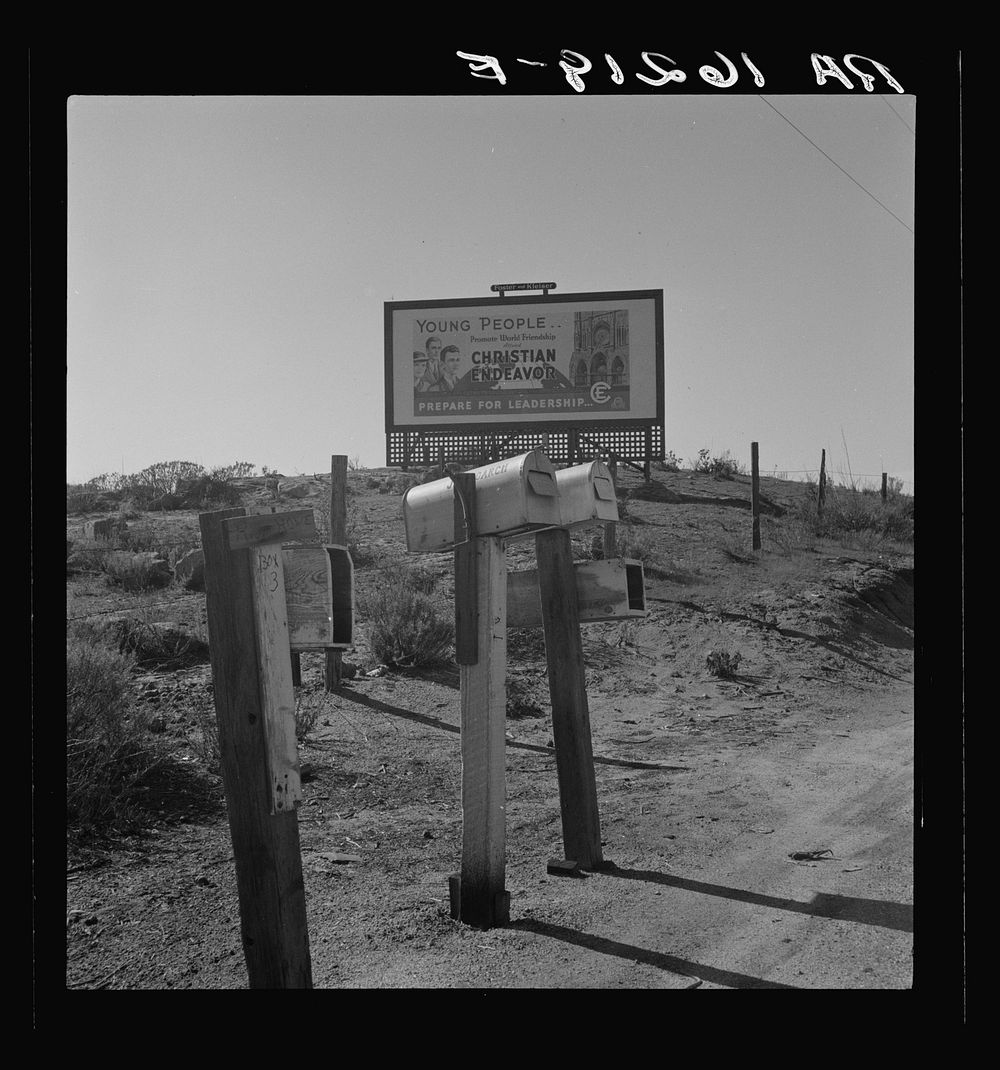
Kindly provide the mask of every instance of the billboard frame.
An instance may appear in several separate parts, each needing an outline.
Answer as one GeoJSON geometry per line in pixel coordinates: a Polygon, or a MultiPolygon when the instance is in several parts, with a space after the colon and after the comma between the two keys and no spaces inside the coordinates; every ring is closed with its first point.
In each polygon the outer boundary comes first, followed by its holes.
{"type": "MultiPolygon", "coordinates": [[[[665,419],[663,289],[647,289],[551,294],[547,291],[542,295],[497,296],[384,302],[384,370],[386,453],[387,464],[407,466],[411,454],[427,454],[427,449],[410,448],[417,442],[434,441],[436,457],[443,449],[447,452],[448,440],[515,438],[550,434],[604,438],[615,438],[615,432],[643,432],[644,453],[651,448],[662,456],[665,419]],[[653,301],[656,417],[625,418],[614,420],[580,417],[548,420],[497,420],[442,423],[396,424],[394,411],[393,314],[398,310],[487,307],[508,309],[523,305],[556,305],[594,301],[612,302],[622,300],[649,300],[653,301]]],[[[656,457],[634,455],[630,458],[612,448],[606,448],[624,459],[648,461],[656,457]]]]}

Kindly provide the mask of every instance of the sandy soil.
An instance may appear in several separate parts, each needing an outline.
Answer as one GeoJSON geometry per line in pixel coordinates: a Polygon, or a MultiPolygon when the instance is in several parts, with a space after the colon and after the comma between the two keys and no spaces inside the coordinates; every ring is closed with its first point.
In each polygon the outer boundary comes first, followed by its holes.
{"type": "MultiPolygon", "coordinates": [[[[563,854],[542,637],[525,631],[508,636],[509,675],[520,698],[507,723],[507,889],[511,896],[511,924],[483,932],[450,919],[447,880],[460,866],[461,836],[458,668],[367,676],[377,665],[366,645],[363,612],[356,618],[356,648],[345,656],[360,672],[334,693],[324,691],[322,656],[304,654],[299,700],[315,709],[317,721],[301,748],[305,801],[299,813],[314,987],[349,989],[404,988],[704,988],[907,989],[913,978],[913,560],[897,546],[790,545],[779,518],[764,517],[764,551],[750,554],[749,481],[656,472],[660,495],[627,500],[633,533],[649,540],[645,620],[584,625],[584,646],[604,854],[615,868],[574,878],[549,875],[546,862],[563,854]],[[707,671],[706,655],[714,649],[741,654],[738,677],[723,680],[707,671]]],[[[135,688],[179,743],[169,786],[151,796],[144,833],[114,843],[70,841],[66,889],[66,985],[71,989],[237,989],[247,987],[232,855],[221,782],[185,744],[198,711],[210,710],[210,667],[202,663],[170,672],[141,670],[135,688]]],[[[204,596],[174,587],[136,599],[80,572],[67,585],[68,617],[130,611],[203,628],[204,596]]],[[[382,559],[405,552],[398,494],[380,493],[351,472],[353,537],[382,559]]],[[[793,505],[804,486],[765,478],[762,491],[778,507],[793,505]]],[[[442,577],[442,610],[448,612],[451,557],[424,558],[442,577]]],[[[304,476],[310,495],[282,507],[321,506],[329,486],[304,476]]],[[[197,514],[161,514],[153,522],[197,532],[197,514]]],[[[511,544],[510,567],[530,565],[530,542],[511,544]]],[[[640,491],[641,477],[625,472],[621,492],[640,491]]],[[[83,518],[73,517],[67,533],[78,538],[83,518]]],[[[594,533],[574,536],[581,553],[594,533]]]]}

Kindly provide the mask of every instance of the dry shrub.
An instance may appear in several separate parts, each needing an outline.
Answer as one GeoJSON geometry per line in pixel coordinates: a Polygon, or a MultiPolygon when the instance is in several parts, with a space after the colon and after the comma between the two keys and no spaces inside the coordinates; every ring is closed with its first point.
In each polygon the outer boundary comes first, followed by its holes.
{"type": "Polygon", "coordinates": [[[532,682],[520,676],[508,676],[506,680],[506,716],[511,719],[517,719],[525,717],[540,717],[546,715],[547,709],[538,700],[536,689],[532,682]]]}
{"type": "Polygon", "coordinates": [[[84,637],[67,636],[67,819],[70,827],[81,830],[126,831],[137,822],[136,801],[142,792],[144,779],[164,760],[164,753],[149,730],[149,717],[131,697],[131,658],[84,637]]]}
{"type": "Polygon", "coordinates": [[[113,585],[120,586],[129,591],[141,591],[161,588],[167,586],[172,582],[173,577],[168,563],[151,552],[147,552],[135,554],[127,552],[111,552],[105,556],[102,566],[108,582],[113,585]]]}
{"type": "Polygon", "coordinates": [[[205,640],[182,627],[168,622],[156,622],[135,617],[85,620],[74,623],[74,634],[78,638],[102,645],[127,658],[131,664],[143,669],[159,669],[165,671],[173,671],[209,662],[209,647],[205,640]]]}
{"type": "Polygon", "coordinates": [[[144,621],[136,618],[114,620],[107,625],[120,651],[133,657],[137,665],[143,668],[155,668],[165,671],[172,671],[209,662],[209,645],[198,636],[170,623],[144,621]]]}
{"type": "Polygon", "coordinates": [[[736,677],[742,657],[740,653],[731,653],[726,649],[710,651],[706,658],[706,664],[710,674],[724,679],[736,677]]]}
{"type": "Polygon", "coordinates": [[[68,516],[106,511],[110,504],[108,496],[93,488],[85,486],[67,486],[66,510],[68,516]]]}
{"type": "Polygon", "coordinates": [[[177,501],[176,508],[189,509],[198,509],[232,507],[242,505],[243,495],[242,489],[230,482],[228,477],[217,475],[217,471],[187,478],[178,484],[175,494],[177,501]]]}
{"type": "Polygon", "coordinates": [[[401,562],[378,570],[366,595],[359,598],[361,610],[369,622],[369,643],[375,658],[388,665],[413,667],[434,664],[446,660],[454,639],[453,620],[440,618],[431,597],[434,578],[425,570],[401,562]]]}
{"type": "Polygon", "coordinates": [[[709,449],[703,449],[699,451],[698,459],[692,463],[692,470],[698,473],[710,474],[717,480],[732,480],[737,475],[745,474],[743,467],[738,461],[733,458],[728,450],[717,456],[711,458],[709,449]]]}

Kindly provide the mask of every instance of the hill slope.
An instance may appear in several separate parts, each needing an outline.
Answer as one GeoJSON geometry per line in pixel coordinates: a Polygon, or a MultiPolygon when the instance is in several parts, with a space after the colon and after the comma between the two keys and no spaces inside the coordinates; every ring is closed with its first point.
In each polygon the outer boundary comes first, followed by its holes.
{"type": "MultiPolygon", "coordinates": [[[[629,520],[618,528],[619,547],[645,560],[647,616],[640,621],[584,625],[588,691],[604,852],[616,868],[581,878],[550,877],[545,863],[563,852],[542,639],[532,632],[514,632],[508,637],[507,873],[512,923],[484,933],[448,917],[448,876],[460,868],[461,838],[458,668],[364,674],[378,667],[367,640],[366,598],[380,581],[379,568],[406,555],[394,475],[351,472],[349,518],[358,592],[355,648],[345,658],[361,670],[334,694],[323,690],[323,656],[303,654],[299,704],[316,719],[302,746],[305,803],[299,814],[315,987],[630,988],[906,988],[911,982],[912,925],[913,561],[906,547],[869,540],[846,545],[810,537],[792,521],[807,488],[764,478],[763,552],[750,553],[749,480],[720,482],[692,473],[658,473],[651,492],[633,472],[621,472],[619,489],[629,520]],[[739,657],[734,677],[713,676],[706,659],[713,651],[739,657]]],[[[147,667],[136,677],[136,692],[177,746],[171,776],[149,794],[147,832],[110,845],[74,840],[67,886],[67,982],[71,988],[238,988],[246,986],[230,840],[219,779],[204,769],[196,730],[211,709],[210,670],[204,661],[168,671],[147,667]]],[[[67,581],[70,619],[116,616],[169,621],[204,635],[204,596],[176,586],[136,596],[118,592],[82,570],[67,581]]],[[[197,513],[163,513],[139,518],[165,543],[197,540],[197,513]]],[[[443,616],[451,613],[451,556],[420,557],[443,616]]],[[[328,481],[302,478],[306,496],[279,503],[280,508],[326,507],[328,481]]],[[[533,542],[510,544],[509,567],[531,567],[533,542]]],[[[249,480],[247,506],[273,506],[273,493],[249,480]]],[[[598,528],[574,534],[575,549],[585,557],[598,528]]],[[[72,517],[67,534],[79,539],[86,517],[72,517]]]]}

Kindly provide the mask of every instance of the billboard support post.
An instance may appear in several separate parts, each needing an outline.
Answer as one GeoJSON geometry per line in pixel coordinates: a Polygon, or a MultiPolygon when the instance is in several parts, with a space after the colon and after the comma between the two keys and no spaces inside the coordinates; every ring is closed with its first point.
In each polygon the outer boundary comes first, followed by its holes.
{"type": "MultiPolygon", "coordinates": [[[[332,455],[331,460],[330,533],[330,542],[342,546],[347,546],[346,501],[348,457],[342,455],[332,455]]],[[[340,649],[327,649],[325,656],[324,684],[326,692],[333,692],[341,685],[343,672],[342,653],[340,649]]]]}

